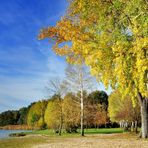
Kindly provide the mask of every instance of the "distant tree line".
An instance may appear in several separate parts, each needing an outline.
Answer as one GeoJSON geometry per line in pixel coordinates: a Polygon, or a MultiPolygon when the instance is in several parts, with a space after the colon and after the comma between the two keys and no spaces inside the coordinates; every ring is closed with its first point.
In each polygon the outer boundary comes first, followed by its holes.
{"type": "Polygon", "coordinates": [[[0,126],[11,125],[15,125],[19,124],[17,125],[27,124],[27,116],[30,106],[26,107],[25,107],[18,109],[20,110],[9,110],[1,113],[0,116],[0,126]]]}
{"type": "MultiPolygon", "coordinates": [[[[64,126],[67,126],[67,130],[72,130],[69,128],[77,126],[77,128],[80,124],[80,106],[78,102],[78,96],[81,94],[78,92],[76,97],[73,93],[68,93],[62,98],[56,94],[51,97],[51,98],[46,100],[42,100],[32,103],[27,107],[23,107],[18,110],[10,110],[0,113],[0,126],[11,125],[20,125],[27,124],[29,125],[38,127],[43,128],[49,127],[50,128],[54,128],[58,127],[59,118],[61,111],[61,107],[62,109],[62,114],[63,118],[64,126]],[[61,99],[63,101],[58,101],[61,99]]],[[[102,109],[106,114],[106,119],[99,122],[98,121],[98,126],[100,126],[106,123],[108,118],[107,115],[108,99],[108,95],[103,91],[95,91],[89,94],[85,93],[84,92],[85,103],[84,107],[85,113],[85,126],[92,127],[90,126],[95,126],[94,121],[91,120],[93,119],[97,118],[100,106],[103,108],[102,109]]]]}
{"type": "MultiPolygon", "coordinates": [[[[0,126],[11,125],[26,125],[26,124],[35,128],[46,129],[46,128],[53,129],[55,133],[59,133],[61,128],[64,129],[67,133],[77,132],[77,129],[81,127],[80,116],[80,108],[79,99],[80,91],[76,95],[70,92],[63,97],[55,94],[50,99],[46,100],[41,100],[37,102],[31,103],[28,107],[24,107],[18,110],[7,111],[0,113],[0,126]]],[[[84,128],[89,128],[112,127],[117,127],[121,121],[125,121],[123,123],[133,126],[135,123],[140,124],[140,110],[139,106],[133,107],[130,99],[122,99],[121,94],[117,91],[113,92],[109,97],[104,91],[94,91],[88,94],[84,91],[84,120],[84,128]]]]}

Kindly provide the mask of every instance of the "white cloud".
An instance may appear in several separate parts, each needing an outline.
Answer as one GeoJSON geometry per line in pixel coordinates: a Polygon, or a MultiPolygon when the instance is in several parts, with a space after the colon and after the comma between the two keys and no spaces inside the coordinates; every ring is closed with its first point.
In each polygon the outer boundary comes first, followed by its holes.
{"type": "Polygon", "coordinates": [[[45,54],[41,59],[39,58],[35,58],[35,53],[31,51],[33,49],[26,48],[27,51],[28,51],[29,55],[26,52],[21,54],[15,54],[11,57],[9,53],[4,53],[6,58],[7,59],[1,58],[0,59],[4,63],[14,63],[11,65],[9,65],[9,68],[0,68],[0,98],[0,111],[3,111],[9,109],[17,109],[22,106],[27,105],[32,102],[41,99],[46,97],[44,96],[48,96],[45,92],[44,90],[47,84],[49,79],[51,79],[56,76],[64,77],[64,71],[66,63],[65,63],[64,59],[60,58],[50,51],[48,53],[45,57],[45,54]],[[21,62],[24,63],[22,64],[27,63],[27,65],[22,67],[21,66],[21,62]],[[23,54],[27,55],[23,57],[23,54]],[[18,64],[18,66],[16,65],[14,64],[18,64]]]}

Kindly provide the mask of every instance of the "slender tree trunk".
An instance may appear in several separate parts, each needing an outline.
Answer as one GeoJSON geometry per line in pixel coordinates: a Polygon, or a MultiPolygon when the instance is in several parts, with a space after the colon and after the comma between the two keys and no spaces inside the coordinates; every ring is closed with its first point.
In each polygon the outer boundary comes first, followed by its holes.
{"type": "Polygon", "coordinates": [[[84,136],[84,104],[83,101],[84,103],[83,96],[83,91],[81,91],[81,136],[84,136]]]}
{"type": "Polygon", "coordinates": [[[62,125],[62,116],[60,116],[60,122],[59,131],[59,135],[61,135],[62,125]]]}
{"type": "Polygon", "coordinates": [[[138,122],[136,120],[135,123],[135,133],[138,133],[138,124],[137,126],[138,122]]]}
{"type": "Polygon", "coordinates": [[[148,138],[148,98],[143,98],[141,94],[139,92],[138,94],[138,98],[140,102],[141,110],[141,133],[140,137],[144,138],[148,138]]]}
{"type": "Polygon", "coordinates": [[[97,124],[97,129],[99,129],[99,124],[97,124]]]}
{"type": "Polygon", "coordinates": [[[95,124],[95,128],[97,129],[97,124],[95,124]]]}
{"type": "Polygon", "coordinates": [[[84,93],[83,86],[83,75],[82,70],[82,66],[81,64],[80,71],[80,83],[81,91],[80,89],[81,93],[81,100],[80,98],[81,104],[81,136],[84,136],[84,100],[83,91],[84,93]]]}
{"type": "Polygon", "coordinates": [[[131,124],[131,132],[134,132],[134,121],[132,121],[131,124]]]}
{"type": "Polygon", "coordinates": [[[61,108],[60,109],[60,120],[59,133],[60,137],[61,135],[62,128],[63,122],[63,116],[62,105],[62,101],[60,97],[59,99],[61,108]]]}

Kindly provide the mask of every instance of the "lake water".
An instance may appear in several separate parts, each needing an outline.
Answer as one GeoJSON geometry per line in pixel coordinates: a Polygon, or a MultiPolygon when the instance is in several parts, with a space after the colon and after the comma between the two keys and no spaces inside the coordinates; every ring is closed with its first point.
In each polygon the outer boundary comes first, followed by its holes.
{"type": "Polygon", "coordinates": [[[4,138],[8,138],[10,133],[15,133],[26,132],[30,132],[30,130],[0,130],[0,139],[4,138]]]}

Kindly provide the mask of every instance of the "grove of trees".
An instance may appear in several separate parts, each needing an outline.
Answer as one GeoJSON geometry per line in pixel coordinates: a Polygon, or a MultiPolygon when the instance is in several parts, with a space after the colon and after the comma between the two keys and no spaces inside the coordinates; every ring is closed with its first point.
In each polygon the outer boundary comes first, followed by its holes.
{"type": "MultiPolygon", "coordinates": [[[[127,98],[122,98],[122,96],[120,92],[116,90],[117,91],[112,92],[112,93],[109,97],[109,103],[108,110],[110,119],[113,123],[113,121],[118,122],[121,124],[125,123],[126,124],[131,124],[132,128],[131,130],[135,130],[137,133],[138,123],[140,126],[141,121],[140,112],[140,108],[139,104],[135,104],[137,105],[133,107],[132,101],[130,97],[127,95],[128,96],[124,96],[127,98]]],[[[129,128],[124,125],[122,125],[125,129],[127,128],[129,128]]]]}
{"type": "MultiPolygon", "coordinates": [[[[81,103],[80,96],[81,92],[78,91],[77,93],[71,92],[67,92],[64,96],[55,94],[47,100],[42,100],[32,103],[27,107],[22,108],[17,111],[7,111],[0,114],[0,126],[11,125],[25,125],[27,124],[34,129],[53,129],[54,133],[61,135],[63,130],[68,133],[74,133],[78,132],[78,129],[81,129],[81,103]]],[[[137,103],[137,106],[133,107],[132,102],[129,96],[125,99],[123,99],[121,94],[117,90],[113,92],[108,96],[104,91],[100,91],[96,90],[88,93],[87,91],[83,91],[84,103],[84,108],[83,113],[84,111],[83,122],[83,130],[89,128],[112,127],[117,127],[122,122],[128,124],[128,129],[130,125],[131,130],[137,132],[138,125],[141,125],[140,114],[140,107],[137,103]],[[117,126],[114,126],[114,123],[118,123],[117,126]]]]}
{"type": "MultiPolygon", "coordinates": [[[[42,128],[43,126],[40,125],[47,125],[43,128],[46,128],[53,129],[54,132],[59,134],[60,136],[62,133],[62,129],[69,133],[77,132],[78,127],[79,128],[81,129],[81,107],[80,92],[75,93],[77,94],[71,92],[67,92],[67,94],[63,96],[63,97],[56,94],[54,95],[49,99],[43,102],[46,102],[46,106],[44,106],[44,112],[43,119],[45,120],[41,120],[42,118],[39,104],[41,103],[40,101],[33,104],[30,108],[27,116],[28,118],[27,123],[32,126],[42,128]]],[[[85,127],[86,128],[98,128],[102,126],[105,127],[105,125],[109,122],[108,111],[107,112],[108,104],[108,95],[103,91],[98,91],[90,92],[88,95],[86,91],[83,92],[84,100],[84,108],[83,113],[84,111],[83,124],[83,131],[85,127]]]]}
{"type": "Polygon", "coordinates": [[[90,67],[91,74],[95,76],[99,82],[103,82],[106,87],[110,86],[114,89],[118,89],[124,98],[127,99],[127,98],[123,96],[129,95],[131,99],[134,106],[137,102],[140,106],[141,110],[141,138],[148,138],[148,69],[148,28],[148,4],[147,0],[131,0],[127,1],[123,0],[70,0],[68,10],[65,16],[54,26],[50,26],[41,30],[39,37],[39,39],[49,38],[54,40],[53,50],[58,54],[62,56],[66,56],[67,62],[75,64],[80,64],[82,58],[86,65],[90,67]],[[138,102],[136,101],[138,97],[138,102]]]}
{"type": "Polygon", "coordinates": [[[20,125],[27,124],[27,116],[29,108],[29,105],[28,107],[24,107],[19,109],[20,110],[10,110],[0,113],[0,126],[11,125],[15,125],[19,124],[20,125]]]}

